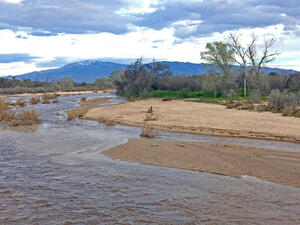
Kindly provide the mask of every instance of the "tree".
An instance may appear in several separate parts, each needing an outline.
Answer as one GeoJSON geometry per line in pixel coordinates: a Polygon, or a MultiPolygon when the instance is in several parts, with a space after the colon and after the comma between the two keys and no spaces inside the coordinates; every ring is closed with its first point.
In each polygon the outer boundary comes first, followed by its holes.
{"type": "Polygon", "coordinates": [[[95,86],[100,89],[104,89],[109,87],[111,86],[111,82],[106,78],[105,77],[101,77],[101,78],[96,79],[94,83],[95,86]]]}
{"type": "Polygon", "coordinates": [[[59,81],[60,88],[61,87],[63,90],[70,91],[74,85],[74,81],[69,77],[68,78],[64,77],[59,81]]]}
{"type": "Polygon", "coordinates": [[[142,64],[142,58],[136,60],[136,62],[128,66],[128,68],[124,71],[124,75],[121,76],[119,80],[115,80],[114,84],[116,85],[118,93],[125,93],[128,97],[133,96],[137,96],[141,95],[148,96],[149,92],[153,87],[155,81],[159,77],[163,77],[172,74],[168,71],[168,67],[154,60],[153,63],[147,64],[142,64]]]}
{"type": "Polygon", "coordinates": [[[210,74],[206,75],[205,79],[203,81],[203,89],[207,91],[213,91],[215,99],[217,97],[217,93],[220,89],[221,79],[220,75],[218,73],[214,73],[210,72],[210,74]]]}
{"type": "Polygon", "coordinates": [[[268,39],[270,40],[264,39],[264,45],[262,53],[259,55],[256,48],[256,43],[257,39],[255,35],[253,33],[251,44],[248,46],[248,50],[247,55],[249,58],[251,62],[252,66],[251,71],[253,75],[260,75],[261,73],[261,67],[266,64],[273,61],[277,55],[278,56],[280,53],[278,52],[270,52],[270,48],[274,45],[275,41],[275,39],[274,38],[268,39]]]}
{"type": "Polygon", "coordinates": [[[274,45],[274,38],[268,40],[264,38],[264,46],[263,50],[261,54],[258,53],[256,46],[257,38],[253,33],[251,43],[245,45],[241,44],[240,35],[231,33],[229,36],[227,43],[234,49],[233,59],[236,63],[242,67],[243,73],[243,82],[244,96],[248,95],[247,94],[247,84],[250,74],[254,75],[259,75],[261,72],[261,67],[266,64],[274,60],[277,55],[279,55],[279,52],[270,52],[270,48],[274,45]]]}
{"type": "Polygon", "coordinates": [[[233,58],[234,50],[230,45],[224,42],[215,42],[211,43],[207,43],[206,46],[207,51],[203,52],[200,53],[201,57],[201,59],[205,60],[208,64],[212,64],[217,66],[224,76],[228,75],[230,72],[231,67],[231,63],[234,62],[233,58]]]}

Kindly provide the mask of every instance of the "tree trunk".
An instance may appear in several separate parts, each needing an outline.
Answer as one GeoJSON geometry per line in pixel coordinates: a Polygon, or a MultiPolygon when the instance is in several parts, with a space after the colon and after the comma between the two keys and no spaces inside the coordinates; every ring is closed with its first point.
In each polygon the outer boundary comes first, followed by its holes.
{"type": "Polygon", "coordinates": [[[244,77],[244,97],[248,96],[247,95],[247,79],[245,75],[244,77]]]}

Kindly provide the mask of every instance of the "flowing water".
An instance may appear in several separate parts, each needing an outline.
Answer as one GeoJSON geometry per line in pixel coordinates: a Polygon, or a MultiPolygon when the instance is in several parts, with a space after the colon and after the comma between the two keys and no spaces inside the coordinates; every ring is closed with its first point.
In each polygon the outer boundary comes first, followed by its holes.
{"type": "MultiPolygon", "coordinates": [[[[34,133],[19,132],[8,129],[2,124],[0,128],[0,224],[130,224],[300,224],[300,189],[267,182],[255,178],[247,177],[241,179],[211,174],[177,169],[156,167],[111,160],[103,155],[101,151],[125,142],[130,138],[139,138],[140,129],[122,126],[110,127],[90,121],[78,121],[67,122],[64,111],[76,107],[76,102],[82,96],[59,97],[59,104],[27,106],[42,113],[43,122],[34,133]]],[[[287,143],[224,138],[217,137],[159,132],[160,138],[168,139],[212,141],[223,141],[231,143],[269,148],[281,148],[287,151],[299,151],[299,145],[287,143]]],[[[111,94],[92,94],[87,97],[114,97],[110,105],[124,101],[111,94]]]]}

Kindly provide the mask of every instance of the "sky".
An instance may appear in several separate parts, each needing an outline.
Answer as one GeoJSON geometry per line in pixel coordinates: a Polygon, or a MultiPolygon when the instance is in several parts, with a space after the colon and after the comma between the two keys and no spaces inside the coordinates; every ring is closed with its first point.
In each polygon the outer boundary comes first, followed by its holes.
{"type": "Polygon", "coordinates": [[[201,63],[200,52],[205,50],[205,45],[209,42],[225,40],[231,32],[239,34],[243,43],[247,43],[252,34],[256,35],[258,39],[257,48],[261,47],[264,39],[272,38],[276,40],[272,50],[281,52],[280,56],[267,66],[300,70],[300,7],[299,0],[157,0],[34,0],[0,0],[0,76],[21,74],[33,71],[59,67],[72,62],[90,59],[127,63],[133,62],[137,58],[142,57],[148,59],[201,63]]]}

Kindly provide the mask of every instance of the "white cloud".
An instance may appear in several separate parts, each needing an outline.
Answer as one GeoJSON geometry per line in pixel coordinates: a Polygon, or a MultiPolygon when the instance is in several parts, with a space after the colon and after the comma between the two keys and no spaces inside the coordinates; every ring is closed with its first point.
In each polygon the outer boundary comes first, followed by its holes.
{"type": "Polygon", "coordinates": [[[0,2],[2,2],[10,4],[19,4],[24,0],[0,0],[0,2]]]}
{"type": "Polygon", "coordinates": [[[35,63],[30,63],[18,62],[14,62],[16,63],[11,63],[1,64],[0,62],[0,76],[3,75],[17,75],[25,73],[34,71],[38,71],[47,69],[51,69],[49,68],[41,68],[37,67],[35,63]]]}
{"type": "MultiPolygon", "coordinates": [[[[31,71],[45,69],[43,68],[38,68],[35,62],[44,62],[52,60],[56,58],[65,58],[70,61],[86,59],[109,58],[137,58],[141,57],[150,58],[155,58],[159,60],[181,61],[199,63],[201,62],[199,53],[204,50],[206,43],[224,39],[231,32],[217,33],[207,37],[194,37],[181,40],[176,38],[174,34],[175,31],[173,27],[165,28],[159,31],[151,29],[132,26],[130,33],[119,35],[109,33],[89,34],[61,34],[57,36],[48,36],[44,37],[27,35],[25,32],[14,32],[10,30],[0,30],[0,54],[26,53],[32,56],[40,58],[28,63],[20,63],[0,64],[0,74],[4,75],[15,74],[20,74],[31,71]]],[[[295,69],[300,71],[299,55],[300,51],[300,37],[289,35],[284,31],[283,25],[277,25],[263,28],[247,29],[242,29],[237,31],[243,34],[243,40],[246,42],[253,32],[261,39],[265,36],[274,36],[277,42],[273,49],[282,52],[282,53],[277,61],[270,65],[289,69],[295,69]]]]}

